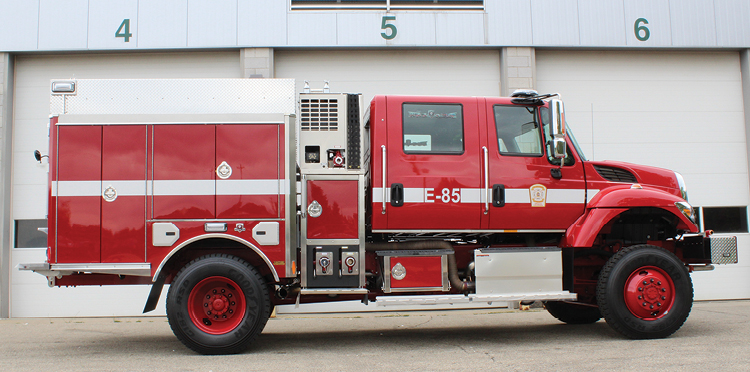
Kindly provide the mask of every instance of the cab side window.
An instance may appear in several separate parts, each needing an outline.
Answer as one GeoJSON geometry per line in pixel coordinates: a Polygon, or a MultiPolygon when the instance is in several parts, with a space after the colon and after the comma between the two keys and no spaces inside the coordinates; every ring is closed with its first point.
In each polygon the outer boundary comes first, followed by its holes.
{"type": "Polygon", "coordinates": [[[437,104],[415,103],[404,103],[403,108],[403,149],[405,154],[462,154],[464,150],[462,105],[456,104],[437,104]]]}
{"type": "Polygon", "coordinates": [[[544,153],[541,141],[541,129],[537,119],[536,108],[525,106],[517,106],[495,105],[494,112],[499,149],[501,154],[528,156],[540,156],[544,153]]]}

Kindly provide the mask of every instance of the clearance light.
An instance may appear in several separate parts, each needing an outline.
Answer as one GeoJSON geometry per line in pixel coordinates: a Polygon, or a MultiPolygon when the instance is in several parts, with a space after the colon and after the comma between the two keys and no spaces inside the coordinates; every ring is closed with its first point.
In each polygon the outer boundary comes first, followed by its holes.
{"type": "Polygon", "coordinates": [[[675,205],[685,217],[695,224],[696,222],[696,215],[694,210],[692,206],[685,202],[676,202],[675,205]]]}
{"type": "Polygon", "coordinates": [[[631,187],[631,189],[643,189],[643,187],[639,184],[632,184],[631,187]]]}
{"type": "Polygon", "coordinates": [[[75,93],[76,85],[74,81],[54,81],[56,82],[52,82],[52,88],[51,86],[52,93],[75,93]]]}

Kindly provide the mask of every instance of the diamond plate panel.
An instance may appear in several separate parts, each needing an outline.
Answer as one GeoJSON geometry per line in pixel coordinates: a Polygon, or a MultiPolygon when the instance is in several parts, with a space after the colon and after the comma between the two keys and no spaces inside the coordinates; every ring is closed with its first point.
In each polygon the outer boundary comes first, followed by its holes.
{"type": "MultiPolygon", "coordinates": [[[[71,95],[51,95],[50,114],[182,114],[269,113],[295,114],[296,96],[294,79],[128,79],[124,80],[112,79],[76,79],[76,93],[71,95]]],[[[71,81],[68,79],[56,79],[52,81],[71,81]]]]}
{"type": "Polygon", "coordinates": [[[709,239],[711,250],[711,260],[713,264],[734,264],[738,262],[737,251],[737,242],[736,237],[712,237],[709,239]]]}

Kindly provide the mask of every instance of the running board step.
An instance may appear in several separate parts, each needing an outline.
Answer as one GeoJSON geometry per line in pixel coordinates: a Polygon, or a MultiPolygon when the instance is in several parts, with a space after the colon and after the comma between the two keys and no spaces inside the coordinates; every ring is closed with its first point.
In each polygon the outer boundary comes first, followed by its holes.
{"type": "Polygon", "coordinates": [[[451,305],[456,304],[478,304],[498,302],[530,301],[541,300],[577,300],[577,294],[566,291],[560,291],[558,292],[523,294],[494,294],[490,295],[486,294],[452,295],[435,295],[413,296],[380,296],[376,297],[376,304],[380,306],[430,305],[445,304],[451,305]]]}

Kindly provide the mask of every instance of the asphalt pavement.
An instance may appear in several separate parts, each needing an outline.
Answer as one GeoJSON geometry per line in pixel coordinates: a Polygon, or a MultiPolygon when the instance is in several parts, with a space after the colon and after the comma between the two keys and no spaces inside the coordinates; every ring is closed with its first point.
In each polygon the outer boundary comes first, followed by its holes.
{"type": "Polygon", "coordinates": [[[183,346],[174,336],[165,317],[101,318],[22,318],[0,319],[0,371],[356,371],[444,371],[720,371],[750,371],[750,301],[696,302],[686,324],[670,338],[655,340],[627,340],[615,333],[603,320],[591,325],[576,326],[562,324],[542,309],[519,310],[497,309],[372,313],[324,314],[286,314],[270,319],[263,333],[248,351],[240,355],[218,356],[198,355],[183,346]]]}

